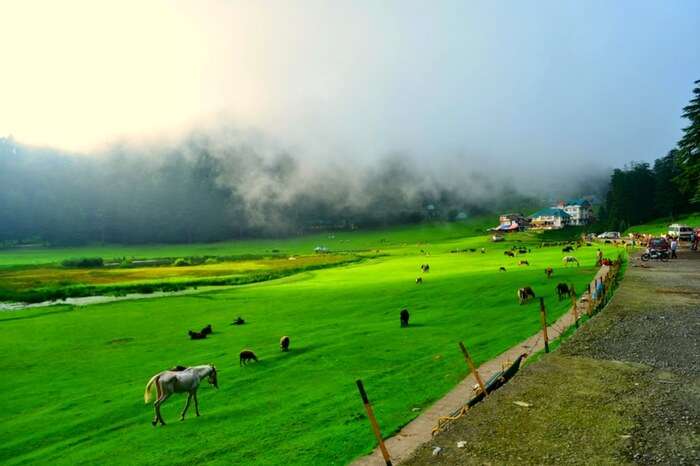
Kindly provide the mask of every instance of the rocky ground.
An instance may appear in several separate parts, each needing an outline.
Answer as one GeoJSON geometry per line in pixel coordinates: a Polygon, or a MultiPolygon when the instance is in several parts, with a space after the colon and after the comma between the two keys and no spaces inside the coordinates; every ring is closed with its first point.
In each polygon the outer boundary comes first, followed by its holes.
{"type": "Polygon", "coordinates": [[[679,259],[665,263],[632,261],[614,298],[605,310],[589,321],[555,352],[528,366],[512,381],[417,451],[405,464],[696,464],[700,464],[700,253],[681,252],[679,259]],[[460,449],[457,442],[465,442],[460,449]]]}

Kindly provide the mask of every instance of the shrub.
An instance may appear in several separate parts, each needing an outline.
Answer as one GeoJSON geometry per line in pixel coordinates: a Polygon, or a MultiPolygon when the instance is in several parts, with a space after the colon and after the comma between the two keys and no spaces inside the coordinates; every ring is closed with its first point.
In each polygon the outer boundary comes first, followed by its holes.
{"type": "Polygon", "coordinates": [[[205,264],[214,264],[218,263],[218,260],[214,258],[208,258],[205,260],[205,264]]]}
{"type": "Polygon", "coordinates": [[[60,264],[64,267],[84,268],[97,267],[101,267],[105,264],[103,260],[100,256],[95,258],[76,258],[63,260],[60,264]]]}
{"type": "Polygon", "coordinates": [[[189,266],[190,264],[191,263],[187,260],[183,258],[179,258],[175,260],[173,264],[175,266],[189,266]]]}

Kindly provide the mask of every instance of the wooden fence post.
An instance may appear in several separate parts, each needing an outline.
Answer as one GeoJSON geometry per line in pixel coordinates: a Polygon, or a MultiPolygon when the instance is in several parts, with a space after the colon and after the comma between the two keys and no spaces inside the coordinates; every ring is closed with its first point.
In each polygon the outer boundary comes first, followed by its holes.
{"type": "Polygon", "coordinates": [[[392,464],[389,453],[384,443],[379,426],[375,417],[363,385],[362,381],[358,379],[356,382],[366,411],[374,434],[378,441],[381,452],[387,466],[392,466],[392,464]]]}
{"type": "Polygon", "coordinates": [[[460,340],[459,345],[468,364],[471,371],[474,375],[481,390],[486,397],[487,394],[486,389],[483,381],[473,361],[464,344],[460,340]]]}
{"type": "Polygon", "coordinates": [[[578,316],[577,304],[576,295],[575,289],[573,284],[571,285],[570,294],[573,306],[573,314],[574,318],[575,326],[577,329],[579,327],[578,316]]]}
{"type": "Polygon", "coordinates": [[[547,332],[546,311],[544,303],[544,299],[541,297],[539,298],[540,304],[540,309],[542,328],[544,343],[545,349],[545,353],[549,353],[549,344],[547,332]]]}

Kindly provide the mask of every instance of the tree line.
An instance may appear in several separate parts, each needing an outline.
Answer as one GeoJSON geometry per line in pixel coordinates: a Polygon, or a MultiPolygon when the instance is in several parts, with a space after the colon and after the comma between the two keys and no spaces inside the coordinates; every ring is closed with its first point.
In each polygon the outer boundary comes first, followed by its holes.
{"type": "Polygon", "coordinates": [[[625,231],[629,226],[644,223],[655,218],[666,217],[673,219],[682,214],[694,211],[700,206],[700,80],[696,80],[690,103],[683,108],[682,118],[689,120],[689,124],[683,128],[682,136],[675,147],[664,156],[655,160],[653,165],[643,162],[633,162],[621,169],[615,169],[611,176],[607,195],[598,215],[598,228],[605,230],[625,231]]]}

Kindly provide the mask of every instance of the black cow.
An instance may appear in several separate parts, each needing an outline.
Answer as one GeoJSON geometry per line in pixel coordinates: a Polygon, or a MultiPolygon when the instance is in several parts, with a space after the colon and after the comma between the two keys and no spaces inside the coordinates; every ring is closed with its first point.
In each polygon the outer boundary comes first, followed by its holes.
{"type": "Polygon", "coordinates": [[[571,295],[571,290],[569,286],[565,283],[561,283],[557,284],[556,289],[557,294],[560,301],[564,299],[566,297],[570,297],[571,295]]]}
{"type": "Polygon", "coordinates": [[[401,327],[408,327],[409,323],[409,316],[410,318],[409,311],[406,309],[402,309],[400,312],[400,319],[401,327]]]}
{"type": "Polygon", "coordinates": [[[531,299],[535,299],[535,294],[531,287],[527,286],[528,287],[519,288],[517,292],[517,295],[519,300],[519,304],[523,304],[531,299]]]}

